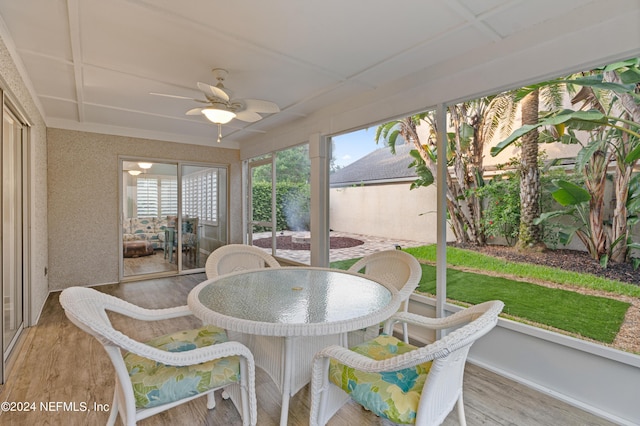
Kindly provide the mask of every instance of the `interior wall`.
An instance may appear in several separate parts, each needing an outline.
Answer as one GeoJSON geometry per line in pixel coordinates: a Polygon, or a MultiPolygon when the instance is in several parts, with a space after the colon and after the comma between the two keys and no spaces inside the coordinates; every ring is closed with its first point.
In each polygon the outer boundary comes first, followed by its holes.
{"type": "MultiPolygon", "coordinates": [[[[86,286],[119,282],[119,256],[122,249],[119,245],[119,199],[118,184],[119,156],[142,157],[157,161],[188,161],[229,165],[231,188],[239,186],[241,168],[238,150],[167,142],[49,128],[47,132],[48,151],[49,211],[48,217],[49,239],[49,290],[60,290],[72,286],[86,286]]],[[[241,218],[241,205],[239,197],[230,197],[230,218],[241,218]]],[[[240,238],[240,225],[238,220],[231,220],[231,240],[240,238]]]]}
{"type": "Polygon", "coordinates": [[[11,103],[15,104],[29,123],[29,160],[28,169],[30,185],[28,197],[31,208],[29,214],[30,229],[28,258],[30,263],[28,272],[30,283],[30,301],[29,318],[24,318],[28,325],[35,325],[48,294],[48,278],[46,272],[48,256],[47,234],[47,163],[46,126],[37,106],[30,94],[11,55],[9,50],[2,39],[0,39],[0,86],[11,103]]]}

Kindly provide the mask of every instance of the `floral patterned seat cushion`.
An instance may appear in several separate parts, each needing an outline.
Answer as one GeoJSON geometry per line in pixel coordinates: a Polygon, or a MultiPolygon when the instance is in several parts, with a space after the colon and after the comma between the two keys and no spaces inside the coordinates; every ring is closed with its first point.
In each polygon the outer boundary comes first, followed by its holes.
{"type": "MultiPolygon", "coordinates": [[[[431,366],[431,362],[424,363],[414,367],[392,372],[372,373],[363,372],[339,363],[335,359],[330,360],[329,379],[337,386],[344,390],[356,401],[364,407],[379,416],[390,420],[396,423],[409,424],[415,423],[416,412],[427,375],[431,366]]],[[[374,339],[351,348],[355,352],[375,360],[384,360],[417,349],[416,347],[390,336],[383,334],[374,339]]]]}
{"type": "MultiPolygon", "coordinates": [[[[137,408],[148,408],[174,401],[201,393],[230,383],[239,382],[240,369],[238,358],[234,356],[215,360],[191,366],[178,367],[166,365],[128,352],[124,357],[125,364],[129,372],[133,387],[137,408]]],[[[169,334],[146,342],[150,346],[171,352],[178,352],[187,351],[227,341],[227,336],[224,330],[213,326],[206,326],[201,328],[169,334]]]]}

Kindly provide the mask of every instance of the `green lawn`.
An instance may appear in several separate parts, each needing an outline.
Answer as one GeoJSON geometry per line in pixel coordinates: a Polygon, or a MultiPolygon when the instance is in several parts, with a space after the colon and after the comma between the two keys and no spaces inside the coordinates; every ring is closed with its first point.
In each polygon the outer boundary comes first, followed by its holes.
{"type": "MultiPolygon", "coordinates": [[[[570,291],[545,287],[517,280],[461,271],[450,268],[447,271],[447,298],[471,304],[477,304],[487,300],[498,299],[505,303],[504,314],[563,330],[605,343],[613,342],[624,319],[629,303],[603,297],[584,295],[570,291]]],[[[572,273],[567,278],[566,271],[511,262],[493,258],[470,251],[455,249],[464,253],[451,253],[447,248],[447,258],[449,264],[505,273],[522,277],[540,278],[549,281],[567,284],[574,282],[583,287],[619,289],[626,287],[637,287],[600,279],[593,282],[590,275],[572,273]]],[[[417,291],[434,295],[436,286],[436,270],[434,266],[422,264],[423,275],[417,291]]],[[[422,261],[435,261],[435,246],[424,246],[405,250],[422,261]]],[[[348,269],[357,259],[346,260],[334,262],[330,266],[340,269],[348,269]]],[[[634,289],[624,289],[632,294],[634,289]]]]}
{"type": "MultiPolygon", "coordinates": [[[[509,261],[485,255],[474,251],[447,247],[447,261],[448,265],[470,268],[485,271],[490,271],[522,278],[534,278],[550,282],[607,291],[617,294],[640,297],[640,287],[585,274],[537,265],[509,261]]],[[[436,245],[428,245],[404,249],[419,260],[436,262],[436,245]]]]}

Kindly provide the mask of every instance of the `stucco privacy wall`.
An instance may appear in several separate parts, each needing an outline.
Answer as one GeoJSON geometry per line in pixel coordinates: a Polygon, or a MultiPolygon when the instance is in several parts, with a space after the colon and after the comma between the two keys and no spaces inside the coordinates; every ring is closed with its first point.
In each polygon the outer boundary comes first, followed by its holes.
{"type": "MultiPolygon", "coordinates": [[[[119,156],[142,157],[158,161],[186,161],[230,165],[230,194],[239,194],[241,169],[238,150],[184,144],[49,128],[47,132],[48,152],[49,212],[48,216],[49,236],[49,286],[51,290],[59,290],[72,286],[85,286],[117,282],[119,278],[119,201],[118,182],[119,156]]],[[[230,218],[242,217],[240,199],[232,195],[230,201],[230,218]]],[[[240,233],[240,220],[231,220],[231,240],[240,233]]]]}
{"type": "MultiPolygon", "coordinates": [[[[410,182],[402,182],[389,184],[353,186],[330,189],[330,226],[331,230],[396,239],[419,241],[426,243],[436,243],[436,189],[435,185],[410,190],[410,182]]],[[[454,240],[450,231],[447,240],[454,240]]]]}
{"type": "Polygon", "coordinates": [[[48,283],[45,271],[47,264],[47,170],[46,128],[45,123],[18,70],[3,40],[0,38],[0,86],[11,103],[15,103],[30,125],[29,130],[29,195],[30,212],[29,222],[30,226],[29,253],[30,269],[31,295],[30,300],[29,325],[35,324],[48,295],[48,283]]]}

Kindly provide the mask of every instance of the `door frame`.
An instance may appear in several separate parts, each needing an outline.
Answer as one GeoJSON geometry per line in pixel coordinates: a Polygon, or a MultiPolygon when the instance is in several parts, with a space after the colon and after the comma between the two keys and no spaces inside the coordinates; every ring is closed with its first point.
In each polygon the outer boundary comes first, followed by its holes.
{"type": "MultiPolygon", "coordinates": [[[[24,330],[32,325],[31,316],[31,222],[31,166],[30,129],[31,125],[22,109],[2,87],[0,87],[0,97],[2,101],[2,109],[0,113],[0,135],[4,135],[4,119],[5,111],[9,112],[14,120],[20,125],[19,139],[20,137],[19,147],[21,180],[20,184],[21,198],[21,210],[20,214],[21,226],[21,258],[22,296],[22,324],[5,352],[3,343],[3,351],[0,363],[0,383],[5,383],[16,355],[14,349],[19,346],[20,341],[24,335],[24,330]]],[[[0,331],[4,342],[4,292],[3,285],[0,285],[0,298],[3,308],[0,317],[0,331]]],[[[3,241],[0,241],[0,276],[4,275],[3,241]]],[[[0,185],[0,211],[2,211],[2,193],[3,189],[0,185]]],[[[0,220],[0,236],[5,234],[2,230],[3,224],[0,220]]],[[[2,153],[0,149],[0,170],[2,166],[2,153]]],[[[47,272],[45,268],[45,277],[47,272]]]]}
{"type": "Polygon", "coordinates": [[[253,237],[253,225],[271,227],[272,249],[272,255],[275,256],[276,250],[276,210],[277,206],[276,197],[276,169],[275,164],[276,156],[273,152],[263,158],[253,161],[249,160],[245,162],[246,166],[246,188],[246,198],[246,214],[244,226],[245,232],[242,234],[246,236],[246,241],[242,241],[247,244],[252,245],[253,237]],[[253,220],[253,198],[252,194],[253,180],[252,170],[265,165],[271,165],[271,180],[272,184],[271,195],[271,222],[253,220]]]}
{"type": "MultiPolygon", "coordinates": [[[[178,230],[181,230],[182,220],[182,179],[183,167],[188,166],[206,167],[222,169],[226,172],[224,187],[225,196],[224,202],[225,206],[224,212],[218,213],[224,215],[225,227],[225,233],[228,244],[230,227],[229,220],[230,214],[229,195],[230,182],[229,169],[229,165],[223,164],[171,159],[164,159],[151,157],[126,155],[118,157],[118,173],[119,177],[118,182],[119,189],[118,224],[118,247],[117,245],[119,264],[119,282],[129,282],[170,276],[185,275],[204,272],[204,265],[198,268],[183,270],[181,256],[178,256],[175,271],[163,271],[145,274],[133,275],[124,275],[123,238],[124,186],[123,178],[124,174],[123,164],[127,161],[134,162],[144,162],[168,164],[176,166],[177,189],[177,215],[176,226],[178,230]]],[[[182,243],[182,232],[176,232],[178,248],[182,243]]],[[[218,198],[218,211],[220,212],[219,206],[222,199],[218,198]]]]}

